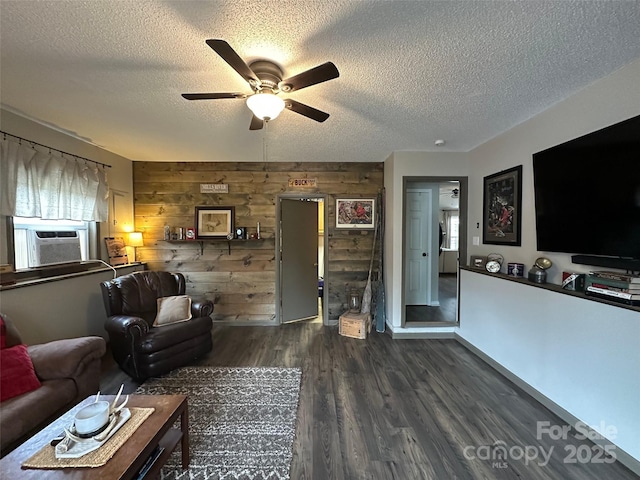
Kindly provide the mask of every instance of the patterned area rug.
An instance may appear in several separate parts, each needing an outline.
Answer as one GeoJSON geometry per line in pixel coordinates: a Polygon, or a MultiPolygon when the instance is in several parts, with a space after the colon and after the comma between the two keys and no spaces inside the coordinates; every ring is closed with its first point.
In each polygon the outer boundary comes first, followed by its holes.
{"type": "Polygon", "coordinates": [[[185,367],[174,371],[164,376],[147,380],[136,390],[135,394],[187,394],[189,406],[190,469],[183,471],[180,466],[180,455],[173,454],[160,474],[162,480],[262,480],[289,479],[302,371],[298,368],[243,368],[185,367]]]}

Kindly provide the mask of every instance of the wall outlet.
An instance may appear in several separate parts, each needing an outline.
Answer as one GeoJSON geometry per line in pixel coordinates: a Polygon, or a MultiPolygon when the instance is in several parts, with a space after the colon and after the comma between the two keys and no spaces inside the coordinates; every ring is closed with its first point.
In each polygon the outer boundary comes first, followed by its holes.
{"type": "Polygon", "coordinates": [[[475,246],[479,246],[480,242],[480,237],[478,236],[474,236],[472,239],[473,245],[475,246]]]}

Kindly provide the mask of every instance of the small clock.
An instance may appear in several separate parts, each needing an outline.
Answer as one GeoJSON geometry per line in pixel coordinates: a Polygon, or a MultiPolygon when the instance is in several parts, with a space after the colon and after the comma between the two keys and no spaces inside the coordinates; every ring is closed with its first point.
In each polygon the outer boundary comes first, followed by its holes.
{"type": "Polygon", "coordinates": [[[485,265],[486,270],[491,273],[499,273],[504,259],[502,255],[496,253],[492,253],[487,256],[487,261],[485,265]]]}
{"type": "Polygon", "coordinates": [[[235,230],[235,234],[236,238],[241,239],[246,239],[246,227],[236,227],[235,230]]]}
{"type": "Polygon", "coordinates": [[[188,240],[195,240],[195,229],[193,228],[188,228],[186,229],[185,238],[188,240]]]}

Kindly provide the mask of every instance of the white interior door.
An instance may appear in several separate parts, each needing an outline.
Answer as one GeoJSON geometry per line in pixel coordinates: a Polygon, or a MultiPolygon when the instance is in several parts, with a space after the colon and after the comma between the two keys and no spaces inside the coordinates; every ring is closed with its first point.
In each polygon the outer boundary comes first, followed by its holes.
{"type": "Polygon", "coordinates": [[[313,201],[281,199],[281,227],[280,279],[281,323],[290,322],[318,316],[318,203],[313,201]]]}
{"type": "Polygon", "coordinates": [[[406,192],[405,252],[405,263],[404,267],[405,277],[405,305],[429,305],[431,301],[431,260],[432,250],[430,228],[432,204],[432,190],[407,191],[406,192]]]}

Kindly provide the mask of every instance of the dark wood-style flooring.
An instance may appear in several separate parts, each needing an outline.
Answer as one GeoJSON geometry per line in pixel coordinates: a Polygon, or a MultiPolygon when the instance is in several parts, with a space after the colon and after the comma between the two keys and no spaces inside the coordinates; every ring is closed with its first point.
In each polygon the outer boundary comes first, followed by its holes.
{"type": "Polygon", "coordinates": [[[440,274],[438,286],[439,306],[415,305],[407,305],[405,308],[405,322],[411,322],[413,327],[416,323],[445,322],[456,323],[457,299],[457,274],[440,274]]]}
{"type": "MultiPolygon", "coordinates": [[[[537,422],[547,422],[551,425],[564,425],[561,420],[454,340],[394,340],[387,334],[372,333],[366,341],[339,336],[337,327],[325,327],[317,323],[299,323],[275,327],[242,327],[214,326],[214,350],[195,364],[218,366],[269,366],[302,367],[303,373],[297,428],[290,479],[373,479],[377,480],[448,479],[617,480],[639,478],[617,462],[612,464],[601,463],[600,448],[585,440],[580,441],[570,434],[566,440],[554,440],[545,435],[537,439],[537,422]],[[572,463],[570,453],[579,449],[593,461],[572,463]],[[551,452],[550,459],[546,464],[542,455],[551,452]],[[527,450],[530,460],[521,457],[527,450]]],[[[125,392],[132,392],[137,386],[110,361],[105,361],[101,390],[105,393],[115,393],[123,381],[126,385],[125,392]]]]}

